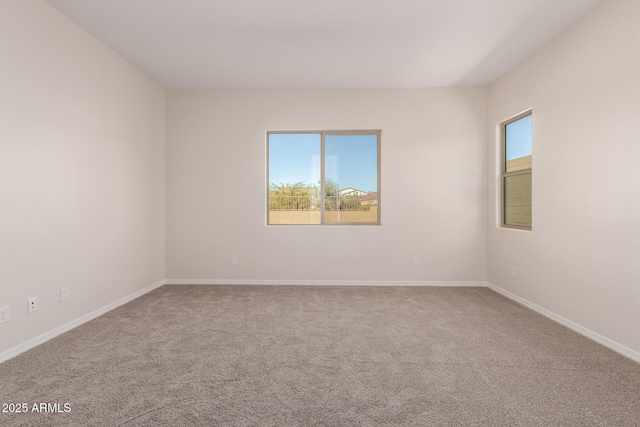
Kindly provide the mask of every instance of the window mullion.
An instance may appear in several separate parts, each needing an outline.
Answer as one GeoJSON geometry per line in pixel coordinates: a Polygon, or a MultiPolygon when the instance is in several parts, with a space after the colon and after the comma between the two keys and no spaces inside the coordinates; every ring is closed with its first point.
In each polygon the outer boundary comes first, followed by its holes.
{"type": "Polygon", "coordinates": [[[320,198],[321,220],[321,224],[325,225],[325,134],[326,133],[322,132],[320,141],[321,145],[320,150],[320,166],[321,170],[320,173],[321,177],[320,181],[320,198]]]}
{"type": "Polygon", "coordinates": [[[503,178],[520,175],[532,174],[532,168],[527,168],[529,169],[524,169],[508,172],[503,172],[502,175],[503,178]]]}

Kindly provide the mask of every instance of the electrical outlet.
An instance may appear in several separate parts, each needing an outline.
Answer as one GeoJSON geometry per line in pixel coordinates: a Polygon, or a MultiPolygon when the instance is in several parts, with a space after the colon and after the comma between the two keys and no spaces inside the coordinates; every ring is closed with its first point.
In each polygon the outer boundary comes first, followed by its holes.
{"type": "Polygon", "coordinates": [[[517,277],[517,269],[516,267],[512,267],[512,275],[513,277],[517,277]]]}
{"type": "Polygon", "coordinates": [[[8,322],[10,319],[10,307],[8,306],[4,306],[6,307],[0,307],[0,323],[8,322]]]}
{"type": "Polygon", "coordinates": [[[235,256],[231,256],[230,261],[231,266],[237,266],[238,262],[238,258],[235,256]]]}
{"type": "Polygon", "coordinates": [[[412,266],[415,267],[419,267],[420,265],[420,261],[419,257],[414,257],[412,262],[412,266]]]}
{"type": "Polygon", "coordinates": [[[37,311],[37,297],[33,297],[33,298],[28,299],[28,312],[29,314],[34,312],[37,311]]]}
{"type": "Polygon", "coordinates": [[[67,287],[65,287],[60,289],[60,302],[63,302],[68,300],[69,294],[69,288],[67,287]]]}

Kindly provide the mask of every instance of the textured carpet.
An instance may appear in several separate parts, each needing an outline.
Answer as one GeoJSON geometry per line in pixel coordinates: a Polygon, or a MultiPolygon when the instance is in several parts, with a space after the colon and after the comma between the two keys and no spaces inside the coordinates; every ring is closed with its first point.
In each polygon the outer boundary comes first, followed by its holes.
{"type": "Polygon", "coordinates": [[[640,365],[617,354],[485,288],[182,286],[165,286],[0,365],[0,403],[27,403],[28,413],[0,413],[0,426],[60,425],[65,426],[221,425],[246,426],[379,426],[410,425],[469,426],[640,426],[640,365]],[[32,412],[34,403],[58,403],[58,413],[32,412]]]}

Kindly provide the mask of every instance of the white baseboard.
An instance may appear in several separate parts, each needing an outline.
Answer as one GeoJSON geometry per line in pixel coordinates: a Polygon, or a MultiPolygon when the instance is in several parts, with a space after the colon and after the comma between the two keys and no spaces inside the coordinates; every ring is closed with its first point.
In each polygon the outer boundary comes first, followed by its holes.
{"type": "Polygon", "coordinates": [[[277,285],[316,286],[395,286],[399,287],[406,286],[415,286],[466,287],[487,287],[486,282],[474,281],[462,281],[458,282],[450,281],[360,281],[328,280],[267,280],[245,279],[166,279],[164,283],[167,285],[266,285],[270,286],[277,285]]]}
{"type": "Polygon", "coordinates": [[[12,348],[0,353],[0,363],[4,362],[41,344],[61,334],[69,331],[114,309],[131,301],[165,284],[163,280],[156,283],[118,300],[101,308],[72,321],[62,325],[12,348]]]}
{"type": "Polygon", "coordinates": [[[636,362],[640,363],[640,353],[603,336],[580,325],[554,313],[529,301],[499,287],[491,283],[487,283],[487,286],[494,291],[537,312],[542,315],[580,334],[636,362]]]}

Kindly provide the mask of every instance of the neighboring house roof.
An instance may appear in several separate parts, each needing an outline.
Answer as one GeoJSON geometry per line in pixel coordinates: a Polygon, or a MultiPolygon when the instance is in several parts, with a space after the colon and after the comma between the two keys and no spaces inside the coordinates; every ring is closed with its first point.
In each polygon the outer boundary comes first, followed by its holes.
{"type": "Polygon", "coordinates": [[[369,201],[376,200],[378,196],[376,191],[371,193],[369,193],[362,196],[360,200],[364,202],[365,201],[369,201]]]}
{"type": "Polygon", "coordinates": [[[340,192],[337,193],[341,196],[345,196],[352,195],[362,196],[367,194],[366,192],[349,187],[338,191],[340,192]]]}

